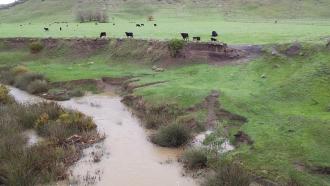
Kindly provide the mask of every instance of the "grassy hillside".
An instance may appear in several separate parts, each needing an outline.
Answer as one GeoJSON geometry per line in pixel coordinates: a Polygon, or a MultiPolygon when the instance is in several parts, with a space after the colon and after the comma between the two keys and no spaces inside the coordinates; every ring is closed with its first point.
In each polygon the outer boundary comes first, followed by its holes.
{"type": "Polygon", "coordinates": [[[128,0],[124,1],[120,0],[84,0],[80,1],[74,0],[28,0],[27,2],[7,9],[0,10],[0,22],[40,22],[63,21],[71,22],[75,20],[75,13],[80,10],[100,7],[107,10],[110,16],[114,18],[135,19],[153,15],[158,18],[169,18],[171,17],[189,19],[194,19],[201,16],[210,19],[217,19],[221,18],[232,19],[249,19],[253,18],[286,19],[299,19],[304,18],[325,19],[330,17],[330,2],[327,0],[241,0],[198,0],[193,1],[187,0],[128,0]]]}
{"type": "Polygon", "coordinates": [[[133,31],[136,38],[155,39],[164,40],[181,37],[178,33],[187,32],[192,36],[201,36],[203,41],[209,41],[211,30],[217,30],[220,36],[219,40],[225,42],[239,44],[291,42],[297,40],[307,41],[311,40],[316,41],[321,38],[330,36],[330,12],[330,1],[324,0],[295,0],[291,1],[279,0],[220,0],[195,1],[185,0],[178,1],[170,0],[129,0],[125,1],[117,0],[93,0],[89,1],[59,0],[29,0],[24,3],[7,9],[0,9],[0,37],[93,37],[98,37],[100,32],[106,31],[109,37],[114,37],[118,38],[125,37],[124,32],[133,31]],[[77,15],[87,15],[92,12],[108,12],[110,23],[104,23],[96,25],[92,23],[77,23],[77,15]],[[137,28],[135,23],[144,23],[145,27],[137,28]],[[153,16],[155,20],[151,22],[147,21],[149,16],[153,16]],[[48,27],[51,31],[45,32],[43,27],[48,27]],[[64,23],[53,23],[55,22],[66,22],[64,23]],[[275,20],[279,21],[276,25],[275,20]],[[155,22],[158,26],[154,27],[155,22]]]}
{"type": "MultiPolygon", "coordinates": [[[[88,78],[99,78],[103,76],[118,77],[132,75],[138,75],[140,80],[137,84],[141,84],[159,81],[168,81],[161,84],[138,88],[133,94],[142,96],[150,104],[158,105],[174,103],[183,108],[187,108],[203,101],[206,96],[213,90],[217,90],[221,92],[219,100],[222,106],[232,112],[245,116],[249,120],[240,128],[251,137],[254,142],[253,146],[244,145],[228,155],[240,158],[245,166],[258,174],[279,182],[294,179],[303,185],[330,185],[329,176],[311,172],[313,167],[329,167],[330,121],[329,107],[330,101],[330,59],[329,50],[321,46],[315,46],[305,45],[303,51],[305,56],[285,57],[277,57],[269,54],[265,54],[247,64],[223,67],[205,64],[200,64],[169,67],[165,72],[156,73],[151,70],[151,64],[134,60],[139,53],[139,49],[129,47],[134,45],[128,45],[122,44],[110,52],[103,52],[87,57],[73,58],[69,48],[66,52],[54,50],[50,53],[45,51],[37,55],[32,55],[26,50],[9,50],[4,48],[0,49],[0,65],[12,65],[21,64],[26,66],[34,71],[43,73],[52,81],[61,81],[88,78]],[[119,53],[121,45],[130,51],[128,55],[119,53]]],[[[230,126],[232,123],[223,123],[230,126]]]]}

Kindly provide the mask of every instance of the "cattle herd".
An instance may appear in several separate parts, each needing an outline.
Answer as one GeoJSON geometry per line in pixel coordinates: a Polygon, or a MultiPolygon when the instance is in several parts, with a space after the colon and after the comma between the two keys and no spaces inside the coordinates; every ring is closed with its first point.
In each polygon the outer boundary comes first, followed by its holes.
{"type": "MultiPolygon", "coordinates": [[[[218,33],[216,31],[212,31],[210,40],[213,42],[217,42],[218,41],[217,36],[218,38],[218,33]]],[[[181,33],[182,40],[189,41],[189,33],[181,33]]],[[[129,38],[134,38],[134,36],[133,32],[125,32],[126,37],[129,38]]],[[[201,41],[201,37],[199,36],[194,36],[192,40],[198,42],[201,41]]],[[[107,33],[105,32],[101,32],[99,37],[102,38],[103,38],[107,37],[107,33]]],[[[142,23],[138,23],[140,24],[136,24],[136,27],[142,27],[146,26],[142,23]]],[[[49,29],[48,27],[44,27],[44,31],[49,31],[49,29]]],[[[155,23],[152,25],[155,27],[157,27],[157,24],[155,23]]],[[[62,31],[62,27],[59,27],[60,31],[62,31]]],[[[98,23],[95,23],[95,25],[98,25],[98,23]]],[[[65,26],[68,27],[68,24],[65,26]]],[[[112,24],[115,25],[115,23],[112,24]]],[[[21,24],[20,26],[22,26],[21,24]]],[[[78,27],[78,24],[77,25],[78,27]]]]}

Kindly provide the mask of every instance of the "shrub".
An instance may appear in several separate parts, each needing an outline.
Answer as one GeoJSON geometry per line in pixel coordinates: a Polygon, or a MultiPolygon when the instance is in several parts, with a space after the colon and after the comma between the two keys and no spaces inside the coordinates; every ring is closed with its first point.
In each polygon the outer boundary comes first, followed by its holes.
{"type": "Polygon", "coordinates": [[[180,52],[180,51],[184,46],[184,41],[182,40],[177,39],[174,39],[170,40],[168,44],[171,56],[173,57],[177,57],[180,52]]]}
{"type": "Polygon", "coordinates": [[[5,86],[1,85],[0,86],[0,104],[7,104],[11,102],[12,100],[12,99],[9,95],[9,91],[5,86]]]}
{"type": "Polygon", "coordinates": [[[27,90],[28,85],[32,82],[36,80],[43,80],[45,79],[43,75],[35,73],[29,72],[30,73],[26,73],[16,76],[14,86],[23,90],[27,90]]]}
{"type": "Polygon", "coordinates": [[[59,122],[69,128],[73,129],[77,129],[80,131],[89,131],[96,128],[96,124],[93,121],[91,117],[86,116],[83,114],[79,112],[68,112],[61,114],[59,117],[59,122]]]}
{"type": "Polygon", "coordinates": [[[68,92],[69,97],[80,97],[84,96],[84,91],[78,88],[76,88],[68,92]]]}
{"type": "Polygon", "coordinates": [[[203,168],[207,166],[207,156],[206,152],[201,149],[191,149],[187,151],[186,151],[183,156],[182,160],[186,167],[190,169],[203,168]]]}
{"type": "Polygon", "coordinates": [[[181,125],[177,124],[173,124],[160,128],[159,130],[156,134],[156,135],[151,138],[152,142],[161,146],[168,147],[176,147],[180,146],[184,144],[189,140],[190,136],[190,131],[186,128],[181,125]]]}
{"type": "Polygon", "coordinates": [[[42,48],[43,50],[43,45],[39,42],[33,42],[31,43],[29,49],[30,47],[30,52],[33,53],[37,53],[41,52],[42,48]]]}
{"type": "Polygon", "coordinates": [[[0,74],[0,82],[4,83],[5,84],[10,85],[14,84],[15,80],[15,78],[14,74],[10,71],[1,71],[0,74]]]}
{"type": "Polygon", "coordinates": [[[14,67],[11,71],[12,71],[12,72],[15,76],[21,74],[29,72],[29,69],[27,67],[19,65],[19,66],[14,67]]]}
{"type": "Polygon", "coordinates": [[[31,82],[27,87],[27,91],[32,94],[37,94],[45,92],[47,92],[48,88],[48,85],[46,81],[44,80],[35,80],[31,82]]]}
{"type": "Polygon", "coordinates": [[[215,176],[211,177],[207,179],[205,185],[208,186],[220,186],[218,185],[225,186],[231,186],[235,185],[244,186],[249,186],[250,184],[250,178],[246,171],[238,164],[234,162],[221,162],[217,169],[216,170],[215,176]]]}
{"type": "Polygon", "coordinates": [[[36,129],[37,128],[41,128],[49,122],[49,117],[47,113],[44,113],[40,115],[35,124],[36,129]]]}

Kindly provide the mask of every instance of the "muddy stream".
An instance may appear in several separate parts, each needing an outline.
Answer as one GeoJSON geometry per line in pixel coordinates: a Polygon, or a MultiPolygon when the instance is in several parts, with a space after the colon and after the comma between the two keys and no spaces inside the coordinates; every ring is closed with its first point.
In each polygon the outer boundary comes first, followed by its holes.
{"type": "MultiPolygon", "coordinates": [[[[182,152],[182,149],[172,149],[157,147],[148,141],[147,131],[143,129],[139,120],[128,109],[125,105],[120,102],[121,98],[115,95],[90,95],[80,98],[75,98],[68,101],[58,103],[67,109],[75,109],[83,113],[92,117],[97,124],[99,132],[106,135],[106,139],[104,141],[84,150],[84,155],[69,171],[71,175],[68,182],[63,185],[96,185],[119,186],[193,186],[197,185],[196,181],[192,178],[183,176],[183,170],[181,166],[177,161],[182,152]]],[[[11,88],[11,93],[18,102],[30,103],[43,100],[42,99],[28,94],[15,88],[11,88]]],[[[34,140],[38,137],[33,136],[34,140]]]]}

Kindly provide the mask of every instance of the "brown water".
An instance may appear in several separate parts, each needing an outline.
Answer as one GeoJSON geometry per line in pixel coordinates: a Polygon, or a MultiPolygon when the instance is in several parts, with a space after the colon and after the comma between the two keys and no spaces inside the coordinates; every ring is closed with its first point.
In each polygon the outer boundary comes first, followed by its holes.
{"type": "MultiPolygon", "coordinates": [[[[106,139],[90,148],[84,150],[84,157],[72,167],[70,168],[71,176],[68,184],[73,185],[94,185],[117,186],[194,186],[198,184],[191,178],[182,176],[183,170],[177,160],[182,151],[181,149],[171,149],[158,147],[149,142],[147,136],[147,132],[141,127],[140,122],[120,101],[120,97],[105,95],[91,95],[59,103],[64,107],[78,110],[83,113],[92,117],[98,126],[98,130],[106,135],[106,139]],[[95,164],[94,159],[98,160],[95,164]]],[[[18,101],[27,102],[33,102],[41,100],[33,96],[29,95],[22,91],[12,88],[11,93],[18,101]]]]}

